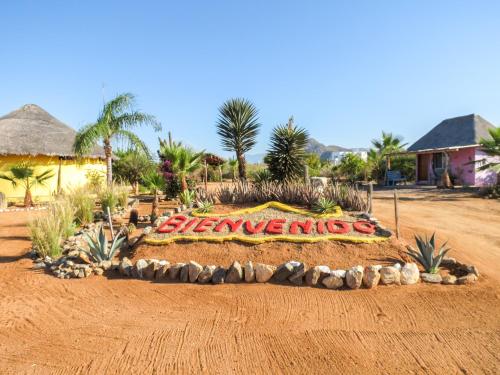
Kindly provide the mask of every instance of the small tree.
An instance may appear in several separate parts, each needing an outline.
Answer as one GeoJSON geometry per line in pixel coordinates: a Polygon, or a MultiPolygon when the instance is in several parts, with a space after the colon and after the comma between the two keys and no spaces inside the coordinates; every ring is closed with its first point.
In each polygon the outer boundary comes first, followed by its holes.
{"type": "Polygon", "coordinates": [[[142,176],[143,182],[153,195],[152,209],[151,214],[151,221],[153,222],[159,215],[159,193],[165,189],[165,180],[161,174],[154,170],[142,176]]]}
{"type": "Polygon", "coordinates": [[[25,189],[24,204],[25,207],[31,207],[33,202],[32,199],[32,195],[31,191],[34,186],[39,185],[45,186],[48,180],[52,178],[55,174],[50,170],[46,170],[36,175],[34,166],[29,162],[22,162],[12,166],[9,169],[10,175],[6,174],[0,174],[0,178],[11,182],[13,187],[15,188],[20,185],[25,189]]]}
{"type": "Polygon", "coordinates": [[[219,109],[219,117],[217,121],[217,133],[220,137],[223,148],[227,151],[234,151],[238,162],[239,177],[246,180],[246,163],[244,154],[250,150],[256,143],[256,138],[259,132],[260,124],[258,118],[258,111],[254,104],[248,100],[237,98],[226,101],[219,109]]]}
{"type": "Polygon", "coordinates": [[[114,153],[119,158],[114,163],[114,180],[122,180],[131,184],[134,190],[136,196],[139,192],[139,184],[143,175],[146,174],[155,169],[155,166],[149,155],[139,150],[130,149],[125,151],[119,150],[114,153]]]}
{"type": "Polygon", "coordinates": [[[339,165],[334,168],[343,177],[352,183],[361,180],[365,177],[366,166],[366,162],[358,155],[353,153],[347,153],[342,159],[339,165]]]}
{"type": "Polygon", "coordinates": [[[280,125],[274,128],[271,137],[271,144],[265,159],[267,165],[273,179],[279,181],[290,179],[303,177],[304,171],[306,153],[305,150],[308,140],[308,134],[306,130],[298,127],[293,124],[293,117],[291,117],[286,125],[280,125]]]}

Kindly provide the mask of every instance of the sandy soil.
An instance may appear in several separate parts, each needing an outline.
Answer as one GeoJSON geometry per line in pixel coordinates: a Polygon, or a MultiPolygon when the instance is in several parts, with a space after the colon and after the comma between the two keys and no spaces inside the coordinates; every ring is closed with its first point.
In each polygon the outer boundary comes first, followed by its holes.
{"type": "MultiPolygon", "coordinates": [[[[402,192],[401,211],[402,233],[409,240],[414,231],[437,231],[439,238],[449,239],[457,259],[475,263],[486,276],[475,286],[436,286],[380,287],[376,290],[337,291],[276,285],[184,285],[100,277],[78,280],[60,280],[31,268],[31,261],[23,257],[29,246],[26,227],[27,213],[0,213],[0,374],[67,374],[135,373],[139,374],[182,373],[386,373],[488,373],[500,373],[500,287],[498,275],[500,260],[500,203],[456,195],[441,195],[409,191],[402,192]]],[[[178,259],[192,257],[203,263],[250,257],[268,261],[301,257],[308,262],[317,256],[330,261],[337,256],[339,265],[350,261],[347,253],[364,251],[363,247],[336,245],[315,248],[273,244],[239,247],[238,253],[229,247],[188,247],[177,244],[164,255],[178,259]]],[[[376,216],[391,227],[393,210],[390,193],[380,192],[374,203],[376,216]]],[[[143,248],[141,256],[160,249],[143,248]]],[[[397,249],[387,257],[398,257],[397,249]]]]}

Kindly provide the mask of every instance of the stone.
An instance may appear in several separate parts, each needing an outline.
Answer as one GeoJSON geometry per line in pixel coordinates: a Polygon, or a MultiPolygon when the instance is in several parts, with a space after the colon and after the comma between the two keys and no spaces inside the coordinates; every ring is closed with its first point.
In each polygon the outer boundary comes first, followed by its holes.
{"type": "Polygon", "coordinates": [[[144,271],[148,265],[147,261],[143,259],[139,259],[136,263],[132,270],[132,273],[133,277],[139,278],[143,278],[144,276],[144,271]]]}
{"type": "Polygon", "coordinates": [[[93,272],[92,268],[88,267],[83,269],[85,277],[86,277],[90,276],[93,272]]]}
{"type": "Polygon", "coordinates": [[[171,280],[178,280],[181,269],[183,268],[185,264],[183,263],[176,263],[172,265],[171,266],[168,271],[168,278],[171,280]]]}
{"type": "Polygon", "coordinates": [[[303,263],[299,263],[299,264],[294,266],[293,273],[288,279],[291,283],[298,286],[302,285],[304,281],[304,277],[307,269],[306,265],[303,263]]]}
{"type": "Polygon", "coordinates": [[[480,276],[479,272],[476,266],[472,265],[469,265],[465,267],[467,273],[471,273],[478,277],[480,276]]]}
{"type": "Polygon", "coordinates": [[[402,268],[400,272],[400,281],[402,285],[412,285],[418,283],[420,278],[420,273],[417,264],[415,263],[409,262],[411,263],[406,263],[402,268]]]}
{"type": "Polygon", "coordinates": [[[112,270],[117,271],[119,270],[120,261],[116,259],[111,261],[111,268],[112,270]]]}
{"type": "Polygon", "coordinates": [[[352,289],[358,289],[362,285],[363,277],[363,267],[361,266],[356,266],[348,270],[347,270],[345,279],[346,281],[347,286],[352,289]]]}
{"type": "Polygon", "coordinates": [[[331,289],[338,289],[344,286],[344,282],[343,278],[335,276],[332,275],[327,277],[322,280],[322,283],[326,288],[331,289]]]}
{"type": "Polygon", "coordinates": [[[185,264],[180,270],[179,277],[179,281],[185,283],[187,283],[189,280],[189,264],[185,264]]]}
{"type": "Polygon", "coordinates": [[[387,285],[394,284],[399,285],[401,284],[400,279],[400,272],[396,267],[390,266],[385,266],[387,267],[382,267],[379,272],[381,276],[380,281],[382,284],[387,285]]]}
{"type": "Polygon", "coordinates": [[[449,285],[453,285],[457,284],[457,277],[453,275],[449,274],[442,277],[442,284],[449,285]]]}
{"type": "Polygon", "coordinates": [[[150,226],[148,226],[144,228],[143,233],[144,235],[148,235],[152,232],[153,228],[150,226]]]}
{"type": "Polygon", "coordinates": [[[242,281],[243,277],[243,270],[239,262],[235,260],[228,270],[225,278],[225,282],[228,283],[238,283],[242,281]]]}
{"type": "Polygon", "coordinates": [[[277,282],[283,282],[287,280],[293,273],[294,269],[294,267],[291,263],[287,262],[279,266],[276,270],[273,276],[273,280],[277,282]]]}
{"type": "Polygon", "coordinates": [[[168,271],[170,267],[170,263],[167,262],[162,264],[162,262],[159,262],[159,267],[157,271],[156,270],[155,280],[160,281],[166,279],[168,275],[168,271]]]}
{"type": "Polygon", "coordinates": [[[72,258],[76,258],[79,257],[79,251],[77,250],[70,250],[69,252],[68,250],[67,256],[72,258]]]}
{"type": "Polygon", "coordinates": [[[478,278],[475,274],[471,273],[470,273],[466,275],[458,278],[457,281],[458,284],[463,285],[467,285],[474,284],[478,279],[478,278]]]}
{"type": "Polygon", "coordinates": [[[125,276],[130,277],[132,274],[133,265],[131,261],[126,257],[124,257],[121,261],[118,268],[119,272],[122,276],[125,276]]]}
{"type": "Polygon", "coordinates": [[[226,270],[222,267],[217,267],[213,272],[212,276],[212,280],[211,280],[213,284],[223,284],[225,280],[226,272],[226,270]]]}
{"type": "Polygon", "coordinates": [[[335,276],[341,278],[345,278],[346,272],[345,270],[332,270],[330,274],[331,276],[335,276]]]}
{"type": "Polygon", "coordinates": [[[270,280],[272,277],[274,273],[275,269],[274,267],[269,265],[258,263],[257,262],[255,269],[256,281],[260,283],[264,283],[270,280]]]}
{"type": "Polygon", "coordinates": [[[84,251],[80,251],[79,254],[78,259],[82,262],[87,264],[91,264],[92,263],[88,256],[88,254],[84,251]]]}
{"type": "Polygon", "coordinates": [[[252,262],[250,261],[249,261],[245,264],[244,269],[244,276],[245,280],[247,283],[254,282],[255,280],[255,270],[252,262]]]}
{"type": "Polygon", "coordinates": [[[203,284],[211,281],[213,274],[216,268],[216,266],[214,265],[206,265],[198,276],[198,282],[203,284]]]}
{"type": "Polygon", "coordinates": [[[157,261],[153,261],[148,264],[148,266],[144,269],[143,273],[143,277],[148,280],[153,280],[155,279],[156,271],[158,270],[159,266],[159,262],[157,261]]]}
{"type": "Polygon", "coordinates": [[[78,271],[78,276],[76,277],[80,278],[84,278],[86,275],[84,270],[82,269],[78,270],[75,271],[78,271]]]}
{"type": "Polygon", "coordinates": [[[190,261],[188,264],[188,270],[189,278],[189,282],[193,283],[197,281],[199,274],[202,272],[203,268],[200,264],[194,261],[190,261]]]}
{"type": "Polygon", "coordinates": [[[442,278],[440,274],[422,273],[420,274],[421,278],[424,282],[431,283],[436,283],[438,284],[442,282],[442,278]]]}
{"type": "Polygon", "coordinates": [[[316,266],[308,270],[305,275],[305,283],[309,286],[316,286],[320,277],[321,273],[320,269],[316,266]]]}
{"type": "Polygon", "coordinates": [[[104,269],[100,267],[96,267],[93,272],[98,276],[102,276],[104,273],[104,269]]]}
{"type": "Polygon", "coordinates": [[[396,263],[392,266],[395,268],[399,271],[401,271],[402,267],[400,263],[396,263]]]}
{"type": "Polygon", "coordinates": [[[368,266],[364,268],[363,279],[363,284],[365,287],[369,289],[374,288],[378,285],[380,278],[380,274],[378,269],[374,266],[368,266]]]}
{"type": "Polygon", "coordinates": [[[441,262],[441,265],[444,267],[451,267],[455,266],[457,262],[455,258],[449,257],[444,257],[441,262]]]}
{"type": "Polygon", "coordinates": [[[37,270],[35,269],[42,269],[46,268],[46,265],[43,261],[41,262],[34,263],[33,268],[33,269],[37,270]]]}
{"type": "Polygon", "coordinates": [[[99,266],[103,268],[103,270],[109,270],[112,266],[112,262],[108,260],[106,260],[101,262],[100,262],[99,266]]]}

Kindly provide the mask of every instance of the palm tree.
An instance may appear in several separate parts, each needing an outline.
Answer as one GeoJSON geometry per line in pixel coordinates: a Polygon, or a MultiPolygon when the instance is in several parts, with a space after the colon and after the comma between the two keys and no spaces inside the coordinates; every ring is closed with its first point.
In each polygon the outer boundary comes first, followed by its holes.
{"type": "Polygon", "coordinates": [[[403,139],[399,136],[395,136],[391,133],[386,133],[382,130],[382,138],[379,140],[376,139],[372,140],[372,143],[379,155],[384,156],[391,153],[403,151],[407,143],[402,144],[403,139]]]}
{"type": "Polygon", "coordinates": [[[256,139],[261,125],[258,121],[258,111],[254,104],[248,100],[240,98],[236,98],[227,100],[219,109],[219,116],[216,124],[217,128],[217,133],[221,138],[222,147],[227,151],[234,151],[238,162],[239,176],[242,179],[246,179],[246,164],[244,154],[250,150],[256,143],[256,139]]]}
{"type": "Polygon", "coordinates": [[[103,108],[96,122],[84,126],[78,133],[73,147],[76,154],[82,156],[92,150],[99,142],[103,143],[107,166],[107,185],[111,186],[113,181],[112,174],[112,141],[116,139],[120,139],[128,141],[130,145],[148,152],[146,146],[140,138],[129,129],[143,124],[153,126],[156,131],[161,130],[161,126],[154,117],[148,114],[137,111],[133,109],[135,98],[133,94],[125,93],[118,96],[104,104],[103,108]]]}
{"type": "Polygon", "coordinates": [[[303,176],[305,163],[305,159],[307,155],[305,150],[308,140],[308,133],[304,128],[299,128],[293,124],[293,117],[291,117],[286,125],[280,125],[274,128],[271,137],[271,145],[265,158],[265,162],[268,166],[269,172],[274,180],[283,181],[289,179],[297,178],[303,176]]]}
{"type": "Polygon", "coordinates": [[[236,180],[236,170],[238,167],[238,160],[234,158],[230,158],[227,162],[232,174],[232,181],[235,182],[236,180]]]}
{"type": "Polygon", "coordinates": [[[21,163],[14,165],[9,168],[10,175],[4,174],[0,174],[0,178],[11,182],[13,187],[16,188],[19,184],[25,189],[24,206],[27,207],[32,207],[32,198],[31,189],[36,185],[40,185],[44,186],[48,180],[54,176],[54,173],[50,170],[46,170],[39,174],[35,174],[35,168],[28,162],[21,162],[21,163]]]}
{"type": "Polygon", "coordinates": [[[150,190],[153,195],[152,209],[151,214],[151,222],[154,222],[159,215],[159,192],[163,191],[165,187],[165,180],[162,175],[155,170],[153,170],[148,173],[142,176],[142,180],[146,187],[150,190]]]}
{"type": "Polygon", "coordinates": [[[185,146],[180,142],[172,142],[172,143],[160,140],[160,148],[159,153],[162,160],[170,160],[173,173],[179,177],[181,184],[181,190],[184,191],[188,189],[187,178],[188,175],[194,172],[202,166],[202,161],[205,154],[204,151],[196,152],[189,147],[185,146]]]}
{"type": "MultiPolygon", "coordinates": [[[[487,139],[481,138],[480,143],[482,150],[489,156],[500,157],[500,127],[487,130],[490,134],[492,139],[487,139]]],[[[487,161],[487,159],[482,159],[478,161],[482,165],[477,169],[482,170],[486,170],[490,169],[497,173],[500,173],[500,162],[496,161],[487,161]]],[[[500,180],[498,182],[500,185],[500,180]]]]}

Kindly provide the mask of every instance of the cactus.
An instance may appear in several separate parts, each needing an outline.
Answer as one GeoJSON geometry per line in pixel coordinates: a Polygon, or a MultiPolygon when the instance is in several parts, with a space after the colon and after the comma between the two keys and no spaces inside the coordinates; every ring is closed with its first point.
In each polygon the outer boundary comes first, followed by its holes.
{"type": "Polygon", "coordinates": [[[439,266],[443,259],[450,249],[451,248],[446,248],[446,241],[439,249],[437,256],[434,256],[436,248],[435,243],[435,234],[434,232],[430,239],[426,238],[424,239],[416,234],[415,237],[416,243],[419,251],[418,252],[409,246],[407,254],[413,258],[421,264],[424,268],[426,272],[431,273],[437,273],[439,266]]]}

